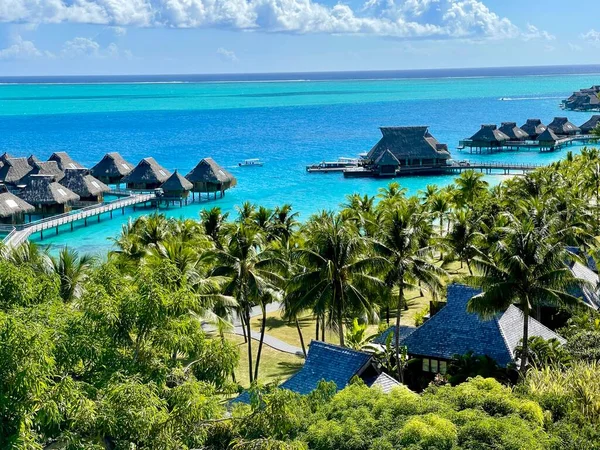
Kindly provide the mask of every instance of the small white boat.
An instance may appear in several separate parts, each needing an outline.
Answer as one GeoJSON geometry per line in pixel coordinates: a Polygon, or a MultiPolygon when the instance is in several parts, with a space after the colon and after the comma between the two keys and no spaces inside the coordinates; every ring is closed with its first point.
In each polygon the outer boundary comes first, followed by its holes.
{"type": "Polygon", "coordinates": [[[247,159],[239,163],[240,168],[241,167],[262,167],[264,163],[257,158],[254,158],[252,159],[247,159]]]}

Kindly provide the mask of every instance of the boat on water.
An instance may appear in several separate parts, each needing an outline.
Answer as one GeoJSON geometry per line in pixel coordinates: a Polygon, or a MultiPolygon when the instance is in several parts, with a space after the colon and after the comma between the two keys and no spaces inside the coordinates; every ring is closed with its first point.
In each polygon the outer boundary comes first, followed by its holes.
{"type": "Polygon", "coordinates": [[[306,169],[309,172],[341,172],[345,169],[353,167],[358,167],[359,163],[359,158],[339,157],[337,161],[324,161],[320,163],[307,166],[306,169]]]}
{"type": "Polygon", "coordinates": [[[241,167],[262,167],[264,163],[257,158],[252,158],[254,159],[246,159],[238,164],[241,167]]]}

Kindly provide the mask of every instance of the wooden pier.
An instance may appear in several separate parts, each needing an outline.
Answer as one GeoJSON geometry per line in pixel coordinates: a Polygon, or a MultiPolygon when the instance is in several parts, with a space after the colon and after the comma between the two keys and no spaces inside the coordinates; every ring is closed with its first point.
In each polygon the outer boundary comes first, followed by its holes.
{"type": "Polygon", "coordinates": [[[537,169],[544,166],[537,164],[515,163],[493,162],[482,162],[460,161],[446,167],[446,173],[460,173],[466,170],[473,170],[488,174],[498,173],[508,175],[515,172],[523,174],[537,169]]]}
{"type": "Polygon", "coordinates": [[[576,135],[561,138],[553,143],[535,141],[531,140],[523,141],[506,141],[501,144],[487,147],[474,144],[471,139],[461,140],[458,147],[459,150],[468,148],[471,153],[480,154],[484,152],[490,153],[511,151],[528,150],[536,150],[542,152],[547,152],[556,151],[568,146],[578,143],[588,143],[599,138],[593,135],[576,135]]]}

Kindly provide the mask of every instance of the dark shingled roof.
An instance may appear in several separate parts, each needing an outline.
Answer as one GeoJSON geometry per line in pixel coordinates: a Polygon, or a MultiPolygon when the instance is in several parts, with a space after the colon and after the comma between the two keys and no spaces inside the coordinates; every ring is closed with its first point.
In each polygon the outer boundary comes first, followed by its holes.
{"type": "Polygon", "coordinates": [[[19,157],[21,158],[9,158],[5,159],[4,164],[0,169],[0,181],[9,184],[17,184],[33,169],[28,163],[26,158],[19,157]]]}
{"type": "Polygon", "coordinates": [[[527,132],[526,132],[516,125],[516,122],[503,122],[498,130],[500,131],[508,136],[512,140],[520,140],[527,139],[529,136],[527,132]]]}
{"type": "Polygon", "coordinates": [[[585,304],[595,310],[600,309],[600,280],[598,274],[594,272],[591,268],[578,262],[570,264],[570,269],[574,277],[587,281],[591,285],[590,287],[586,286],[582,288],[578,288],[571,292],[574,296],[582,299],[585,304]]]}
{"type": "Polygon", "coordinates": [[[181,175],[180,175],[177,170],[161,185],[162,190],[166,192],[182,192],[189,191],[193,188],[193,184],[181,175]]]}
{"type": "Polygon", "coordinates": [[[25,184],[29,183],[30,177],[34,175],[50,175],[53,177],[53,181],[60,181],[64,176],[63,172],[56,161],[34,161],[31,163],[32,169],[22,180],[21,183],[25,184]]]}
{"type": "Polygon", "coordinates": [[[0,167],[2,167],[2,166],[6,160],[6,159],[13,158],[14,158],[12,155],[7,152],[5,152],[1,155],[0,156],[0,167]]]}
{"type": "Polygon", "coordinates": [[[90,172],[94,177],[108,177],[115,178],[122,177],[128,174],[133,170],[134,166],[123,158],[122,158],[120,154],[116,152],[112,152],[107,154],[94,166],[93,166],[90,172]]]}
{"type": "Polygon", "coordinates": [[[76,201],[80,199],[78,195],[56,182],[52,181],[52,175],[33,175],[30,179],[25,188],[18,192],[18,196],[27,202],[35,205],[40,204],[63,204],[72,201],[76,201]]]}
{"type": "Polygon", "coordinates": [[[549,128],[548,128],[538,136],[537,140],[541,142],[555,142],[559,140],[560,138],[549,128]]]}
{"type": "Polygon", "coordinates": [[[530,139],[536,139],[542,132],[546,130],[547,127],[542,123],[540,119],[528,119],[525,124],[520,127],[520,128],[527,133],[530,139]]]}
{"type": "Polygon", "coordinates": [[[390,376],[384,372],[383,372],[378,375],[364,380],[367,386],[373,388],[380,388],[383,393],[389,393],[395,388],[402,385],[404,389],[408,389],[395,379],[390,376]]]}
{"type": "Polygon", "coordinates": [[[61,181],[60,184],[71,190],[82,198],[91,197],[95,197],[111,190],[108,186],[89,174],[89,170],[85,169],[67,169],[65,172],[64,177],[61,181]]]}
{"type": "Polygon", "coordinates": [[[230,173],[219,165],[211,158],[208,157],[201,160],[196,167],[189,172],[185,177],[189,181],[193,183],[198,182],[222,184],[230,183],[230,186],[235,186],[237,182],[236,178],[230,173]]]}
{"type": "Polygon", "coordinates": [[[76,162],[64,151],[54,152],[47,161],[56,161],[60,169],[63,171],[67,169],[81,169],[85,167],[80,164],[76,162]]]}
{"type": "Polygon", "coordinates": [[[28,156],[27,160],[29,164],[33,166],[34,163],[39,162],[41,161],[36,156],[32,154],[28,156]]]}
{"type": "Polygon", "coordinates": [[[510,139],[506,134],[499,130],[495,124],[484,124],[470,139],[474,141],[483,142],[501,142],[506,141],[510,139]]]}
{"type": "MultiPolygon", "coordinates": [[[[447,305],[418,328],[403,341],[411,355],[451,360],[456,354],[461,355],[471,351],[478,355],[487,355],[495,360],[502,367],[514,361],[514,353],[522,338],[523,314],[518,308],[512,305],[504,312],[499,314],[493,319],[485,321],[481,320],[477,314],[467,313],[466,308],[469,300],[482,291],[462,285],[455,284],[447,286],[447,305]]],[[[564,339],[534,319],[529,317],[529,336],[539,336],[545,339],[555,338],[564,343],[564,339]]]]}
{"type": "Polygon", "coordinates": [[[27,213],[32,212],[36,209],[33,206],[8,191],[5,185],[0,185],[0,217],[4,218],[12,216],[19,213],[27,213]]]}
{"type": "Polygon", "coordinates": [[[159,165],[154,158],[148,157],[141,160],[135,168],[121,180],[125,183],[163,183],[171,176],[171,172],[159,165]]]}
{"type": "Polygon", "coordinates": [[[580,126],[581,132],[585,134],[590,134],[596,127],[597,129],[600,124],[600,115],[593,115],[589,120],[580,126]]]}
{"type": "Polygon", "coordinates": [[[396,157],[392,154],[390,150],[385,150],[385,152],[381,153],[379,157],[374,161],[375,164],[381,166],[381,165],[388,166],[398,166],[401,164],[400,163],[396,157]]]}
{"type": "Polygon", "coordinates": [[[568,121],[568,117],[555,117],[553,121],[547,127],[552,130],[555,134],[560,135],[564,135],[573,134],[581,130],[580,128],[568,121]]]}
{"type": "Polygon", "coordinates": [[[389,150],[397,160],[410,159],[449,159],[450,155],[446,145],[439,143],[429,132],[427,126],[409,126],[405,127],[379,127],[383,137],[379,141],[369,152],[366,158],[371,161],[377,161],[385,152],[389,150]]]}
{"type": "MultiPolygon", "coordinates": [[[[396,328],[395,325],[390,327],[378,335],[373,339],[373,343],[383,345],[385,345],[389,335],[393,333],[391,343],[394,344],[395,342],[395,332],[396,328]]],[[[400,343],[413,332],[417,329],[414,327],[401,325],[400,328],[401,332],[400,333],[400,343]]]]}

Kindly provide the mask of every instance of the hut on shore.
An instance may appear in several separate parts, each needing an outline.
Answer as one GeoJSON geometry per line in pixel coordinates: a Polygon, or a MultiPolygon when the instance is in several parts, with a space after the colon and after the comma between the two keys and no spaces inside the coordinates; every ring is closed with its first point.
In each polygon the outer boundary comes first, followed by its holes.
{"type": "Polygon", "coordinates": [[[3,165],[0,169],[0,182],[10,185],[17,186],[15,185],[21,184],[22,180],[27,176],[32,169],[26,158],[22,157],[17,158],[6,158],[3,165]]]}
{"type": "Polygon", "coordinates": [[[32,169],[22,180],[20,184],[27,184],[31,176],[36,175],[50,175],[53,177],[53,181],[58,182],[64,177],[64,173],[59,167],[58,163],[55,161],[32,161],[31,165],[32,169]]]}
{"type": "Polygon", "coordinates": [[[539,135],[537,140],[539,144],[540,148],[547,148],[552,150],[555,147],[556,143],[560,138],[553,132],[551,128],[547,128],[544,132],[539,135]]]}
{"type": "Polygon", "coordinates": [[[484,124],[470,139],[470,146],[476,148],[501,148],[505,142],[510,140],[509,136],[497,129],[496,124],[484,124]]]}
{"type": "Polygon", "coordinates": [[[171,176],[161,185],[164,195],[168,199],[180,199],[185,200],[188,196],[190,191],[193,189],[194,185],[184,177],[176,170],[175,170],[171,176]]]}
{"type": "Polygon", "coordinates": [[[141,160],[135,168],[127,175],[123,177],[122,182],[126,183],[128,189],[148,190],[157,189],[171,176],[171,172],[161,166],[152,157],[148,157],[141,160]]]}
{"type": "Polygon", "coordinates": [[[189,181],[193,184],[192,192],[206,193],[210,193],[214,192],[216,198],[217,192],[220,192],[222,197],[227,189],[234,187],[237,183],[236,178],[226,170],[218,165],[212,158],[208,157],[201,160],[196,167],[189,172],[185,177],[189,181]]]}
{"type": "Polygon", "coordinates": [[[581,129],[569,121],[567,117],[555,117],[554,120],[547,126],[558,136],[573,136],[581,133],[581,129]]]}
{"type": "Polygon", "coordinates": [[[35,211],[35,207],[13,194],[9,192],[7,188],[4,184],[0,184],[0,223],[5,224],[22,224],[25,220],[25,214],[31,213],[35,211]]]}
{"type": "Polygon", "coordinates": [[[447,145],[439,143],[429,132],[427,126],[407,126],[405,127],[380,127],[382,137],[368,153],[366,158],[374,167],[375,172],[384,176],[390,176],[398,170],[437,170],[446,165],[450,155],[447,145]]]}
{"type": "Polygon", "coordinates": [[[91,175],[90,174],[88,169],[67,169],[60,183],[63,186],[69,189],[80,197],[80,201],[84,202],[99,203],[103,201],[105,193],[110,191],[110,187],[105,184],[91,175]]]}
{"type": "Polygon", "coordinates": [[[505,134],[509,137],[511,141],[522,141],[527,140],[529,136],[527,132],[526,132],[516,125],[516,122],[502,122],[501,126],[498,130],[505,134]]]}
{"type": "Polygon", "coordinates": [[[581,132],[583,134],[591,134],[594,129],[600,131],[600,115],[593,115],[589,120],[580,126],[581,132]]]}
{"type": "Polygon", "coordinates": [[[112,152],[106,154],[96,165],[92,167],[90,174],[104,183],[109,184],[120,184],[123,178],[133,170],[134,166],[128,162],[117,152],[112,152]]]}
{"type": "Polygon", "coordinates": [[[34,206],[36,213],[43,215],[61,214],[70,211],[72,207],[72,203],[79,200],[79,196],[67,188],[54,181],[51,175],[38,174],[31,177],[28,184],[24,188],[17,193],[21,199],[34,206]]]}
{"type": "Polygon", "coordinates": [[[528,140],[536,140],[540,134],[541,134],[545,131],[547,127],[543,124],[540,119],[527,119],[526,123],[520,127],[522,130],[528,134],[528,140]]]}
{"type": "Polygon", "coordinates": [[[54,152],[47,161],[56,161],[61,171],[65,171],[67,169],[81,169],[86,168],[80,164],[76,162],[64,151],[54,152]]]}

